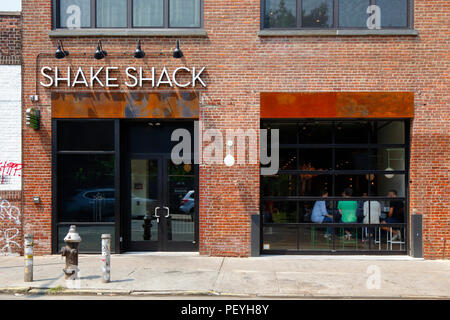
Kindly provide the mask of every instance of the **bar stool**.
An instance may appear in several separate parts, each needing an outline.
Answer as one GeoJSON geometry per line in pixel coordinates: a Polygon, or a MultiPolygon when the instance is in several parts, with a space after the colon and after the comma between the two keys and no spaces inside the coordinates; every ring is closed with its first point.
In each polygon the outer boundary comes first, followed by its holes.
{"type": "MultiPolygon", "coordinates": [[[[374,243],[379,245],[379,250],[381,250],[381,228],[377,227],[375,232],[374,235],[374,243]],[[377,240],[377,236],[378,234],[378,238],[377,240]]],[[[364,227],[366,228],[363,228],[363,234],[362,236],[366,238],[368,237],[368,227],[364,227]]],[[[370,239],[369,240],[370,242],[370,239]]]]}
{"type": "MultiPolygon", "coordinates": [[[[353,241],[352,241],[355,245],[356,249],[358,246],[358,229],[359,228],[355,227],[355,236],[353,241]]],[[[345,228],[341,228],[341,230],[340,234],[341,238],[345,238],[344,237],[345,233],[345,228]]],[[[345,247],[345,240],[343,240],[341,239],[342,249],[346,248],[345,247]]],[[[353,235],[352,236],[353,238],[353,235]]]]}
{"type": "MultiPolygon", "coordinates": [[[[406,245],[404,240],[392,240],[393,237],[392,232],[392,226],[391,228],[390,226],[389,231],[387,234],[387,249],[389,246],[389,248],[392,252],[393,248],[393,244],[399,244],[400,246],[400,250],[402,250],[402,246],[406,245]]],[[[402,234],[402,229],[399,229],[400,235],[401,235],[401,239],[405,239],[404,238],[402,234]]]]}

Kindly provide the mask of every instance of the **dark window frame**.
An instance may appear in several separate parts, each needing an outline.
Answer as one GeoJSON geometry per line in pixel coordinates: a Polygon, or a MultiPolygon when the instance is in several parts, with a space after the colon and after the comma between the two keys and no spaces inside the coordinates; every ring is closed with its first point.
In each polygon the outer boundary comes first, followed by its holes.
{"type": "MultiPolygon", "coordinates": [[[[121,248],[120,233],[120,183],[120,122],[116,119],[77,119],[53,119],[52,122],[52,251],[54,254],[58,253],[58,233],[59,227],[74,225],[87,226],[110,226],[114,228],[115,232],[115,236],[113,240],[115,243],[115,253],[120,253],[121,248]],[[115,164],[114,173],[115,200],[114,211],[115,222],[91,222],[69,221],[59,221],[59,194],[58,189],[59,179],[60,155],[113,155],[115,164]],[[66,151],[58,149],[58,127],[65,122],[76,122],[93,123],[98,122],[111,122],[114,127],[114,150],[100,151],[102,150],[80,151],[66,151]]],[[[98,253],[98,251],[83,251],[86,253],[98,253]]]]}
{"type": "MultiPolygon", "coordinates": [[[[97,1],[95,0],[90,0],[90,27],[83,27],[80,29],[202,29],[204,26],[204,0],[200,0],[200,21],[199,26],[193,27],[171,27],[169,19],[170,19],[170,0],[164,0],[163,11],[163,26],[159,27],[135,27],[133,23],[133,0],[127,0],[127,27],[97,27],[97,13],[96,15],[97,1]]],[[[52,0],[53,29],[69,29],[61,26],[60,19],[60,0],[52,0]]]]}
{"type": "MultiPolygon", "coordinates": [[[[339,27],[339,0],[333,0],[333,22],[331,27],[324,28],[310,27],[302,27],[302,0],[296,0],[296,15],[297,23],[296,27],[292,28],[274,27],[265,27],[265,22],[266,0],[261,0],[260,25],[261,30],[370,30],[365,27],[339,27]]],[[[396,27],[387,27],[385,28],[381,27],[381,30],[386,29],[401,29],[401,30],[414,28],[414,0],[407,0],[407,21],[406,26],[396,27]]],[[[376,4],[376,0],[369,0],[371,5],[376,4]]]]}
{"type": "MultiPolygon", "coordinates": [[[[332,179],[331,193],[327,199],[327,201],[337,202],[343,200],[362,201],[389,201],[393,199],[385,196],[370,196],[366,197],[354,196],[349,199],[338,196],[335,190],[336,184],[336,175],[347,175],[385,174],[386,170],[339,170],[335,169],[335,150],[340,148],[359,147],[363,145],[368,148],[400,147],[404,149],[405,162],[405,166],[404,170],[399,170],[389,171],[389,173],[398,174],[403,174],[405,178],[405,191],[404,196],[395,198],[396,200],[403,201],[405,210],[404,219],[404,223],[395,223],[379,225],[370,223],[370,227],[395,227],[404,228],[405,237],[403,250],[373,250],[369,241],[369,250],[336,250],[335,243],[335,238],[332,239],[332,249],[328,250],[304,250],[300,249],[294,250],[290,249],[282,250],[268,250],[263,248],[264,233],[264,227],[279,226],[286,226],[292,228],[297,228],[297,233],[299,236],[301,228],[310,227],[330,227],[334,229],[341,229],[345,227],[363,228],[368,225],[356,223],[349,224],[337,223],[328,224],[326,223],[318,224],[310,222],[302,222],[298,221],[299,203],[311,201],[319,201],[324,199],[320,196],[263,196],[263,184],[260,182],[260,211],[261,213],[264,201],[278,201],[295,203],[297,208],[297,223],[265,223],[263,217],[260,221],[260,249],[262,253],[277,254],[355,254],[381,255],[408,254],[410,246],[409,241],[410,232],[409,223],[410,219],[409,215],[410,169],[410,119],[405,118],[391,119],[378,119],[261,119],[261,128],[265,128],[264,125],[271,122],[280,123],[296,123],[298,128],[300,122],[317,121],[332,122],[332,143],[301,144],[299,140],[299,134],[297,129],[296,144],[280,144],[279,149],[292,147],[298,150],[306,148],[310,149],[333,148],[332,170],[311,171],[299,170],[279,170],[277,174],[294,174],[298,176],[302,174],[329,175],[332,179]],[[405,140],[403,144],[376,144],[371,141],[371,134],[369,129],[367,144],[352,144],[336,143],[336,123],[346,121],[363,121],[369,124],[373,122],[396,121],[400,121],[404,123],[405,140]]],[[[368,186],[370,191],[370,183],[368,180],[368,186]]]]}

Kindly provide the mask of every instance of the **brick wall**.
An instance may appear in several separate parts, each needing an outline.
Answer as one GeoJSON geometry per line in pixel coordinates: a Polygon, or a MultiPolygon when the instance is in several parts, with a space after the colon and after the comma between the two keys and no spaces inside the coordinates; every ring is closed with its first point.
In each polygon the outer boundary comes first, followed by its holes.
{"type": "MultiPolygon", "coordinates": [[[[297,92],[304,91],[407,91],[415,93],[415,117],[412,128],[411,183],[411,206],[424,215],[425,258],[450,257],[449,251],[443,252],[445,237],[449,248],[450,196],[449,188],[450,120],[448,89],[448,66],[450,2],[439,0],[415,0],[415,27],[420,33],[419,37],[401,36],[358,36],[346,37],[332,36],[259,38],[258,33],[260,26],[260,0],[205,0],[204,19],[208,38],[180,37],[185,59],[175,60],[170,56],[176,39],[161,37],[142,37],[143,47],[147,54],[145,61],[134,60],[131,55],[136,45],[136,38],[102,38],[104,47],[110,54],[106,60],[95,61],[92,57],[98,39],[85,37],[63,39],[65,47],[71,54],[67,60],[59,61],[41,54],[39,65],[84,67],[97,66],[138,66],[150,67],[207,66],[205,77],[209,88],[199,90],[201,94],[201,119],[206,127],[221,129],[246,128],[258,130],[260,121],[259,100],[260,92],[275,91],[297,92]],[[123,56],[122,52],[130,52],[129,58],[123,56]],[[163,51],[161,56],[150,54],[163,51]]],[[[53,53],[56,48],[56,39],[49,38],[48,32],[51,28],[50,2],[42,0],[23,0],[24,43],[24,73],[29,75],[24,81],[24,96],[39,94],[43,120],[40,132],[24,127],[24,208],[25,232],[33,231],[39,239],[36,249],[37,253],[51,253],[51,111],[50,90],[36,87],[36,58],[39,53],[53,53]],[[32,203],[32,195],[40,195],[44,203],[38,206],[32,203]]],[[[236,165],[231,168],[213,165],[201,165],[200,171],[200,254],[218,255],[248,256],[250,251],[250,215],[259,212],[259,168],[255,165],[236,165]]],[[[24,109],[33,105],[25,98],[24,109]]]]}
{"type": "Polygon", "coordinates": [[[15,13],[0,13],[0,34],[1,38],[0,47],[0,65],[21,65],[21,18],[19,14],[15,13]]]}
{"type": "Polygon", "coordinates": [[[21,146],[22,142],[21,135],[21,118],[22,108],[21,97],[22,77],[21,70],[21,16],[17,13],[0,13],[0,117],[2,123],[0,130],[0,183],[0,255],[22,253],[22,226],[21,189],[22,161],[21,146]]]}

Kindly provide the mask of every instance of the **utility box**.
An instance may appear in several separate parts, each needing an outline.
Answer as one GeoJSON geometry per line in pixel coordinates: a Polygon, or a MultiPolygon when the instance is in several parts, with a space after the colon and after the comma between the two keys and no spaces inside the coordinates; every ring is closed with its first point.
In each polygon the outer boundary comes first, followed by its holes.
{"type": "Polygon", "coordinates": [[[254,257],[260,256],[260,215],[258,214],[254,214],[252,215],[251,216],[251,256],[254,257]]]}
{"type": "Polygon", "coordinates": [[[423,258],[423,232],[422,215],[420,214],[412,214],[411,217],[411,248],[412,256],[415,258],[423,258]]]}

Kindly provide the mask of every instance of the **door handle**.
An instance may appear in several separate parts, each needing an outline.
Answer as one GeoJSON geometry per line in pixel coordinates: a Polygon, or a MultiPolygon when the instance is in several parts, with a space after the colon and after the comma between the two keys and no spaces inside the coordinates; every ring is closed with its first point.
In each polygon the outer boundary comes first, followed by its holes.
{"type": "Polygon", "coordinates": [[[154,213],[154,217],[157,218],[157,223],[159,223],[159,219],[160,217],[161,216],[157,215],[157,210],[161,208],[159,207],[155,207],[154,213]]]}
{"type": "Polygon", "coordinates": [[[162,208],[167,209],[167,215],[164,217],[167,218],[170,216],[170,211],[169,207],[164,207],[162,208]]]}

